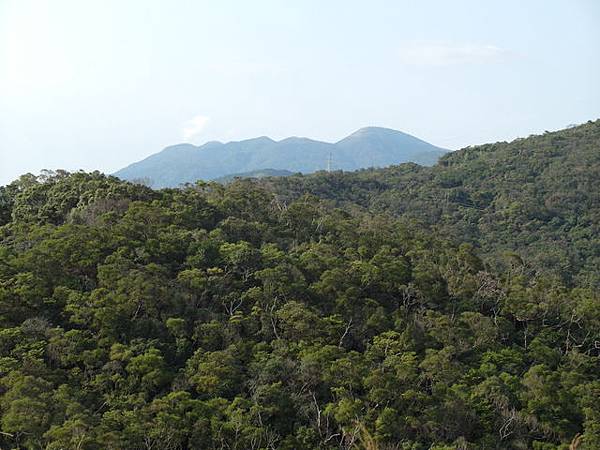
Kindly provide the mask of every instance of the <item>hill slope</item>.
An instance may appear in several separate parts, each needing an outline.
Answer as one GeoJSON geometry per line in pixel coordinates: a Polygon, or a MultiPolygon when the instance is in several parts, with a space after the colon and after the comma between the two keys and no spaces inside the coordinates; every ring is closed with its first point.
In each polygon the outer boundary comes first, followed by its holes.
{"type": "MultiPolygon", "coordinates": [[[[600,298],[596,289],[570,288],[559,280],[517,271],[517,267],[496,271],[485,267],[471,245],[451,243],[443,233],[388,216],[334,208],[314,197],[301,197],[284,205],[257,180],[239,180],[225,186],[216,184],[156,191],[99,174],[62,174],[41,178],[26,176],[0,190],[4,209],[0,234],[0,447],[29,449],[260,448],[337,450],[355,448],[357,436],[377,442],[369,448],[454,449],[563,449],[581,433],[583,450],[600,448],[599,362],[597,343],[600,338],[600,298]]],[[[405,166],[389,171],[387,181],[401,180],[417,166],[405,166]]],[[[433,182],[437,176],[417,168],[417,176],[433,182]]],[[[367,192],[375,192],[372,185],[360,185],[367,192]]]]}
{"type": "Polygon", "coordinates": [[[448,156],[432,169],[409,163],[387,169],[265,179],[240,179],[228,184],[199,184],[179,189],[156,190],[96,173],[26,175],[0,190],[0,448],[62,449],[143,448],[261,448],[334,450],[355,448],[359,439],[371,448],[450,449],[567,449],[591,450],[600,448],[600,357],[600,296],[591,281],[598,275],[599,171],[600,121],[572,129],[512,142],[465,149],[448,156]],[[505,264],[489,264],[479,258],[480,251],[492,262],[506,249],[514,250],[505,264]]]}
{"type": "Polygon", "coordinates": [[[255,178],[278,177],[284,177],[293,175],[294,173],[290,171],[285,170],[281,170],[271,169],[267,168],[248,172],[238,173],[228,175],[212,180],[219,183],[229,183],[238,178],[255,178]]]}
{"type": "Polygon", "coordinates": [[[212,180],[235,173],[243,173],[270,168],[294,172],[309,173],[325,169],[330,153],[332,157],[332,167],[344,170],[354,170],[367,167],[381,167],[410,161],[422,164],[432,164],[447,151],[401,132],[384,128],[368,127],[360,130],[337,143],[328,143],[305,138],[293,137],[278,141],[263,137],[230,143],[210,142],[199,147],[188,144],[175,145],[118,171],[114,174],[124,180],[145,179],[155,188],[174,187],[200,179],[212,180]]]}
{"type": "Polygon", "coordinates": [[[469,241],[478,245],[490,261],[498,264],[507,258],[507,252],[516,252],[531,270],[547,271],[565,276],[569,274],[600,287],[600,120],[572,128],[513,141],[466,148],[447,154],[434,167],[423,167],[411,164],[375,170],[364,170],[353,173],[322,173],[268,181],[284,201],[309,193],[335,201],[339,205],[357,205],[372,212],[383,212],[418,220],[430,225],[457,239],[469,241]]]}

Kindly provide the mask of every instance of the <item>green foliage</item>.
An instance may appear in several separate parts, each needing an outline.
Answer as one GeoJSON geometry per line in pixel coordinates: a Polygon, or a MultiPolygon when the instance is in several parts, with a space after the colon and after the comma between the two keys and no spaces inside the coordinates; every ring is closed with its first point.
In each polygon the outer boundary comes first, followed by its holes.
{"type": "Polygon", "coordinates": [[[432,167],[423,167],[411,164],[350,172],[319,173],[307,176],[291,176],[268,180],[262,183],[278,193],[280,201],[290,201],[311,193],[345,208],[360,208],[376,213],[383,212],[419,221],[456,240],[475,244],[486,262],[499,271],[526,271],[531,275],[542,272],[559,277],[567,284],[600,288],[600,175],[600,120],[576,127],[514,141],[470,147],[443,156],[438,164],[432,167]],[[507,253],[517,258],[505,259],[507,253]]]}
{"type": "Polygon", "coordinates": [[[0,192],[0,447],[41,449],[162,448],[242,449],[429,448],[567,448],[574,441],[583,450],[597,449],[600,442],[599,380],[600,298],[595,283],[597,208],[595,180],[575,162],[578,156],[593,170],[597,161],[588,141],[598,143],[596,123],[558,133],[523,141],[465,150],[447,157],[434,169],[407,166],[349,175],[334,174],[288,179],[274,190],[274,182],[235,181],[227,186],[200,184],[179,190],[154,191],[97,174],[46,174],[40,178],[25,176],[0,192]],[[538,246],[557,237],[565,241],[550,265],[538,246]],[[450,191],[448,202],[425,201],[426,190],[450,191]],[[578,180],[558,189],[562,172],[581,171],[578,180]],[[304,189],[352,207],[338,209],[328,200],[295,192],[304,189]],[[377,214],[380,208],[392,208],[400,217],[377,214]],[[457,202],[476,204],[479,209],[461,209],[457,202]],[[465,244],[452,238],[464,232],[465,244]]]}

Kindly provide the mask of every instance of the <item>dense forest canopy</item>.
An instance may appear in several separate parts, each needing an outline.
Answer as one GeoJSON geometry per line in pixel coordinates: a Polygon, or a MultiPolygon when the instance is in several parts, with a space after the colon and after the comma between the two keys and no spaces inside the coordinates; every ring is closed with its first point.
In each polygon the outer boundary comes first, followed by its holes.
{"type": "Polygon", "coordinates": [[[567,129],[515,141],[471,147],[447,154],[432,168],[411,164],[346,173],[341,172],[273,179],[274,189],[285,199],[296,198],[309,192],[323,199],[333,200],[337,206],[352,207],[358,205],[374,213],[383,212],[418,220],[457,240],[473,243],[487,260],[503,270],[502,260],[508,253],[520,257],[531,271],[551,273],[572,285],[586,285],[600,288],[600,120],[567,129]]]}
{"type": "Polygon", "coordinates": [[[239,180],[225,186],[200,182],[185,188],[156,191],[97,173],[46,173],[38,177],[27,175],[0,190],[0,447],[43,449],[334,449],[338,448],[423,449],[600,449],[600,295],[598,289],[599,235],[600,122],[571,129],[508,143],[470,148],[449,155],[433,168],[403,165],[387,169],[264,180],[239,180]]]}

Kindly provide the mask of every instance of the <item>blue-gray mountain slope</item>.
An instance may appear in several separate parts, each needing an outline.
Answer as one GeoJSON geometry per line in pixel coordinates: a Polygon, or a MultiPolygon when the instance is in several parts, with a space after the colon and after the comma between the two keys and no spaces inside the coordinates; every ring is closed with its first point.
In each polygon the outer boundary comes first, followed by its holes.
{"type": "Polygon", "coordinates": [[[435,146],[405,133],[390,129],[374,127],[366,127],[335,143],[329,143],[298,137],[292,137],[279,141],[275,141],[267,137],[262,137],[229,143],[209,142],[201,146],[182,144],[171,146],[158,153],[124,168],[114,174],[120,178],[127,180],[144,180],[155,188],[174,187],[201,179],[213,180],[237,173],[251,172],[269,168],[294,172],[309,173],[325,169],[330,155],[332,169],[349,171],[370,167],[382,167],[405,162],[413,162],[423,165],[433,165],[447,150],[435,146]]]}

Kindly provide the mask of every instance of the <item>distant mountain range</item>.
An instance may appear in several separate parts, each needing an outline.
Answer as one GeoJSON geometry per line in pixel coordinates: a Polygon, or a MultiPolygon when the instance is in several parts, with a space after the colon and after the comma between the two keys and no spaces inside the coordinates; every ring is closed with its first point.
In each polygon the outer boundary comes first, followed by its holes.
{"type": "Polygon", "coordinates": [[[125,180],[143,180],[154,188],[174,187],[200,179],[211,180],[232,178],[237,174],[244,176],[286,175],[290,172],[310,173],[326,169],[350,171],[370,167],[384,167],[405,162],[412,162],[423,165],[433,165],[447,150],[433,145],[408,134],[391,129],[376,127],[366,127],[333,144],[300,137],[290,137],[277,142],[265,136],[246,140],[224,143],[213,141],[200,146],[181,144],[168,147],[162,151],[117,171],[114,175],[125,180]]]}

